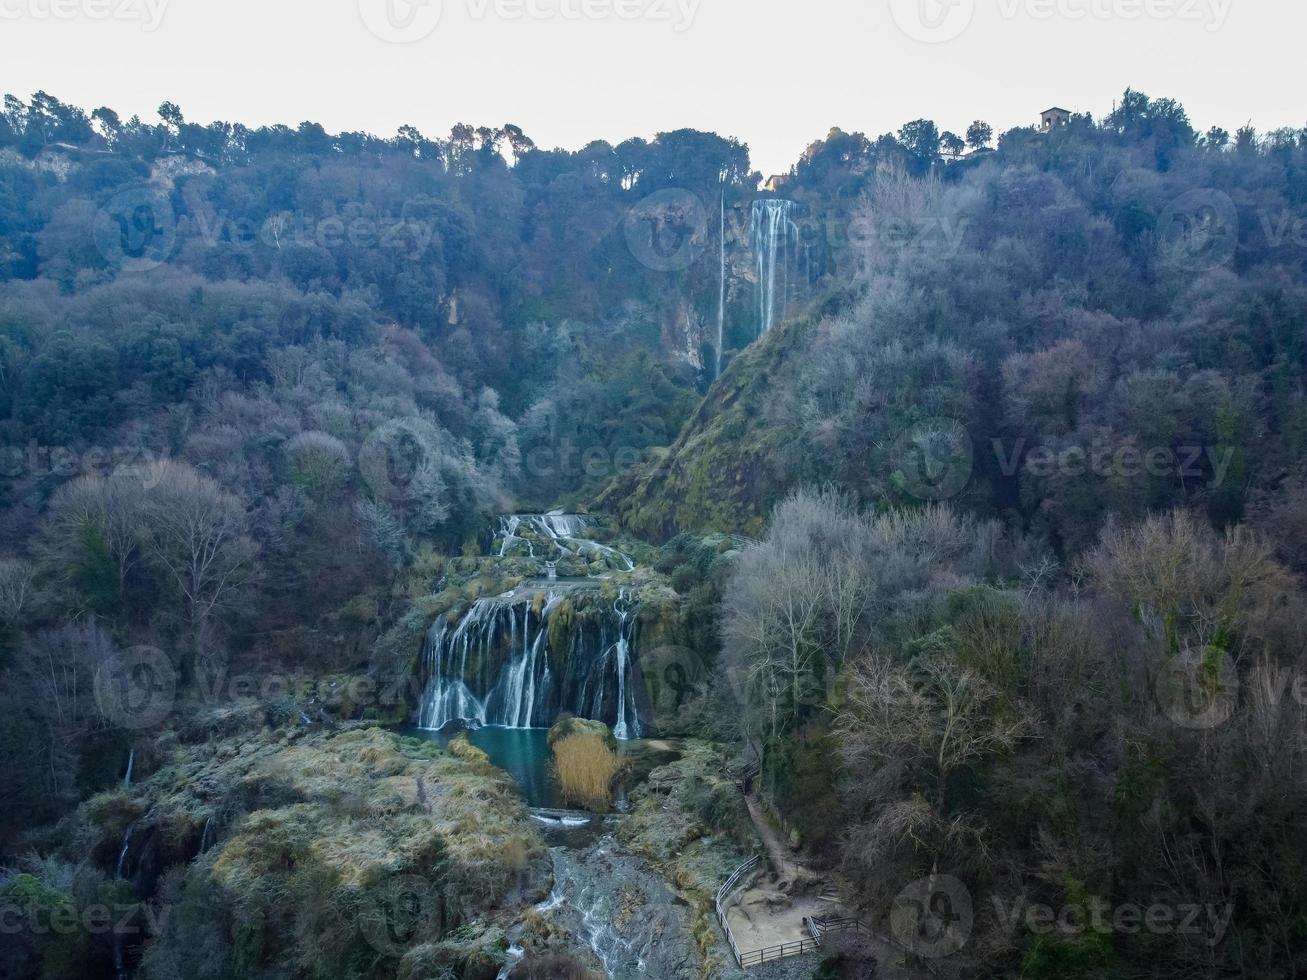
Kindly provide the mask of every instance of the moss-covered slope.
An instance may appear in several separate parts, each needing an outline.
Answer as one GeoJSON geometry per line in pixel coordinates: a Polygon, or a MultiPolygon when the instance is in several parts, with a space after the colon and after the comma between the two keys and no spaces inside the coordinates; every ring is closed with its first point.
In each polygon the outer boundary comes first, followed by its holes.
{"type": "Polygon", "coordinates": [[[137,788],[91,799],[62,829],[66,850],[85,854],[128,881],[151,910],[158,929],[142,951],[141,976],[357,978],[440,975],[446,968],[463,977],[494,976],[505,945],[495,916],[548,894],[548,852],[509,780],[476,752],[448,752],[374,728],[334,734],[267,733],[179,749],[171,761],[137,788]]]}
{"type": "Polygon", "coordinates": [[[812,321],[804,319],[784,324],[735,358],[683,428],[674,444],[655,458],[620,475],[595,501],[595,508],[615,514],[630,534],[661,542],[682,531],[720,530],[755,535],[762,531],[767,515],[789,488],[789,476],[776,464],[785,436],[778,427],[759,424],[787,360],[796,348],[807,343],[813,331],[812,321]]]}

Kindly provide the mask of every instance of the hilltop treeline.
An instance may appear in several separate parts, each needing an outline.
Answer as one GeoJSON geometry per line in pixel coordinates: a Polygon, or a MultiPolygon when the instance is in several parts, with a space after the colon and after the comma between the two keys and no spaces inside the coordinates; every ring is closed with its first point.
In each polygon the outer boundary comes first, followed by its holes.
{"type": "MultiPolygon", "coordinates": [[[[1298,737],[1290,722],[1238,714],[1234,738],[1192,733],[1154,707],[1174,660],[1214,694],[1299,665],[1298,581],[1307,551],[1303,381],[1307,363],[1307,133],[1196,132],[1179,104],[1130,92],[1106,118],[1079,117],[1049,133],[970,126],[967,144],[924,119],[879,137],[835,130],[809,148],[780,189],[798,205],[786,321],[758,342],[747,211],[759,182],[739,141],[686,130],[572,151],[540,149],[517,126],[456,127],[446,139],[404,128],[392,139],[298,127],[195,126],[167,102],[154,123],[69,106],[45,94],[6,100],[0,126],[0,741],[0,839],[16,854],[30,832],[118,781],[133,744],[146,771],[163,762],[176,717],[142,733],[123,731],[94,699],[96,671],[135,648],[163,650],[186,696],[213,666],[362,673],[416,599],[443,588],[450,558],[479,552],[492,513],[596,499],[639,535],[662,541],[670,580],[691,599],[705,652],[768,683],[742,706],[722,707],[743,688],[705,686],[704,729],[755,745],[770,760],[765,785],[819,853],[870,884],[859,898],[883,913],[890,883],[938,868],[987,901],[1234,903],[1231,931],[1218,946],[1003,934],[982,918],[972,965],[1027,975],[1290,975],[1303,928],[1299,845],[1278,831],[1298,812],[1298,737]],[[689,531],[739,531],[762,539],[733,570],[689,531]],[[726,254],[725,375],[713,381],[721,244],[726,254]],[[965,726],[965,743],[940,763],[938,718],[965,726]],[[808,619],[777,624],[777,608],[795,598],[808,619]]],[[[68,869],[28,862],[57,900],[68,869]]],[[[295,721],[288,705],[260,722],[295,721]]]]}

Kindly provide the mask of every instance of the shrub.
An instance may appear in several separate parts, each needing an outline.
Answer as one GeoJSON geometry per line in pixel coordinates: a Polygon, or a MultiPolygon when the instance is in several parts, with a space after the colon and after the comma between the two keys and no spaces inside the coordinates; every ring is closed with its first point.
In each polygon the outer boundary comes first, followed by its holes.
{"type": "Polygon", "coordinates": [[[559,784],[566,800],[600,812],[606,811],[612,804],[612,783],[622,764],[619,756],[597,734],[571,735],[556,742],[553,747],[559,784]]]}

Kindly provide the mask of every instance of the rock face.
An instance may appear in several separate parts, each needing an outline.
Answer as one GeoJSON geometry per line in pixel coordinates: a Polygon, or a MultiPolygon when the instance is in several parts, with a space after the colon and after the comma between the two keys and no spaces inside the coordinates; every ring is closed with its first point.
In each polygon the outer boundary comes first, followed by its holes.
{"type": "MultiPolygon", "coordinates": [[[[678,660],[696,664],[701,658],[687,652],[690,640],[684,602],[666,577],[643,565],[657,554],[650,546],[617,536],[601,522],[583,515],[552,514],[506,515],[485,541],[492,555],[448,561],[439,593],[417,603],[426,616],[420,661],[407,669],[417,672],[423,691],[414,717],[418,726],[430,730],[485,726],[547,728],[564,713],[604,722],[619,740],[655,734],[661,718],[672,718],[686,689],[678,660]],[[678,682],[669,698],[668,677],[678,682]]],[[[414,635],[406,622],[406,637],[414,635]]]]}
{"type": "Polygon", "coordinates": [[[519,728],[548,727],[564,712],[609,723],[618,738],[635,738],[644,733],[648,702],[637,667],[637,592],[623,587],[611,591],[588,583],[544,583],[527,585],[505,595],[479,600],[459,616],[440,616],[428,631],[423,656],[425,687],[418,718],[419,726],[428,730],[487,725],[519,728]]]}
{"type": "MultiPolygon", "coordinates": [[[[130,791],[95,797],[81,808],[67,831],[69,851],[91,855],[140,899],[153,900],[162,911],[161,930],[143,950],[143,976],[311,976],[331,978],[362,975],[364,964],[387,964],[388,975],[438,975],[448,967],[462,976],[495,976],[503,935],[488,919],[494,910],[538,901],[548,891],[549,865],[544,843],[509,780],[501,771],[472,755],[461,757],[376,728],[333,734],[268,731],[177,749],[164,767],[130,791]]],[[[142,951],[128,947],[123,956],[131,968],[142,951]]]]}
{"type": "Polygon", "coordinates": [[[586,949],[603,975],[611,980],[654,978],[661,980],[697,980],[702,974],[702,959],[695,939],[693,910],[644,861],[620,848],[611,836],[603,836],[585,849],[551,848],[555,886],[549,900],[536,908],[554,926],[572,935],[575,945],[586,949]]]}

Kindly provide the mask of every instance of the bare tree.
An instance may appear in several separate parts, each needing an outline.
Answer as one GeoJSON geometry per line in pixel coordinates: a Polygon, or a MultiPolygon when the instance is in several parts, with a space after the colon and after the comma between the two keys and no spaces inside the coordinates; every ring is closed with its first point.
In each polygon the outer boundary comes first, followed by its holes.
{"type": "Polygon", "coordinates": [[[95,706],[94,677],[96,669],[112,657],[114,650],[110,636],[91,619],[40,633],[23,644],[18,653],[13,672],[8,676],[18,700],[33,719],[40,734],[40,768],[43,787],[53,800],[75,799],[79,761],[78,742],[86,734],[104,723],[95,706]]]}
{"type": "Polygon", "coordinates": [[[767,537],[744,551],[726,588],[721,616],[727,668],[745,708],[742,718],[750,735],[775,739],[812,713],[823,711],[835,676],[846,662],[865,647],[877,626],[901,593],[923,587],[934,575],[944,574],[975,538],[975,528],[941,507],[865,517],[836,492],[797,491],[776,509],[767,537]]]}
{"type": "Polygon", "coordinates": [[[142,476],[152,488],[147,499],[141,538],[144,553],[169,576],[185,603],[195,635],[197,650],[203,650],[210,621],[254,575],[257,547],[248,535],[248,519],[238,499],[220,489],[217,483],[186,465],[165,462],[152,465],[142,476]]]}
{"type": "Polygon", "coordinates": [[[1111,525],[1104,531],[1100,545],[1088,558],[1087,565],[1099,590],[1131,604],[1151,634],[1171,654],[1186,648],[1201,650],[1217,647],[1228,652],[1235,663],[1240,661],[1248,644],[1265,631],[1296,586],[1290,573],[1276,560],[1272,543],[1244,527],[1235,527],[1220,535],[1187,511],[1154,516],[1133,527],[1111,525]]]}
{"type": "Polygon", "coordinates": [[[140,559],[140,530],[144,517],[144,487],[138,476],[128,470],[119,470],[107,476],[91,475],[81,477],[60,488],[52,500],[42,538],[50,562],[65,578],[78,564],[77,557],[85,549],[89,534],[97,535],[107,549],[115,569],[120,587],[124,587],[129,575],[140,559]]]}
{"type": "Polygon", "coordinates": [[[855,796],[870,815],[870,822],[855,836],[855,860],[871,869],[893,858],[900,848],[927,855],[930,873],[937,873],[945,856],[966,847],[983,856],[986,851],[981,814],[960,808],[949,792],[957,773],[992,757],[1010,753],[1035,724],[1030,712],[973,671],[939,655],[927,655],[904,664],[884,654],[874,654],[856,662],[836,725],[841,752],[855,796]]]}
{"type": "Polygon", "coordinates": [[[19,621],[26,606],[32,597],[34,570],[32,564],[26,560],[14,558],[0,558],[0,617],[14,623],[19,621]]]}

